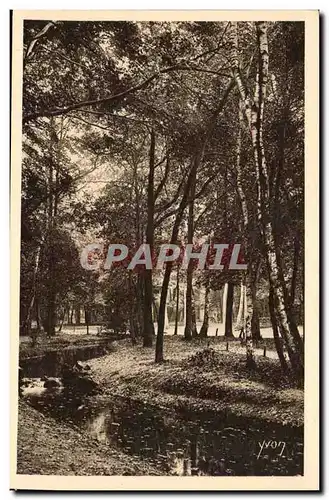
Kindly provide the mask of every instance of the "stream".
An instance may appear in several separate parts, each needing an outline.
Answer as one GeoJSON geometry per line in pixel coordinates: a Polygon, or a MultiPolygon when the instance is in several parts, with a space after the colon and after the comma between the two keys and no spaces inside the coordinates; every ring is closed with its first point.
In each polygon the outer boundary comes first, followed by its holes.
{"type": "Polygon", "coordinates": [[[95,439],[112,447],[117,447],[125,453],[142,457],[152,465],[172,475],[196,475],[217,476],[221,475],[252,476],[290,476],[303,474],[303,430],[239,418],[208,415],[203,412],[198,414],[161,408],[133,400],[116,396],[107,398],[105,404],[93,396],[84,397],[76,395],[63,386],[45,389],[41,379],[32,379],[30,385],[24,388],[22,396],[32,406],[42,412],[49,414],[58,420],[77,427],[95,439]]]}

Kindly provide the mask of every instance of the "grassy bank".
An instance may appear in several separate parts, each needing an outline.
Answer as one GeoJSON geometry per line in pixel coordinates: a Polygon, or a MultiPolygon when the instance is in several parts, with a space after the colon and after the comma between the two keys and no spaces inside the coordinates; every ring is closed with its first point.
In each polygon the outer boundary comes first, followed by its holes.
{"type": "Polygon", "coordinates": [[[90,436],[81,433],[75,429],[39,412],[21,401],[19,405],[18,421],[17,474],[67,475],[164,475],[163,471],[156,470],[138,457],[126,455],[119,450],[93,440],[90,436]]]}
{"type": "Polygon", "coordinates": [[[101,398],[106,398],[106,394],[119,395],[154,405],[172,408],[178,410],[200,412],[209,411],[248,419],[267,421],[274,424],[301,427],[303,423],[303,391],[296,388],[290,380],[282,374],[278,360],[260,356],[256,358],[257,368],[254,372],[245,368],[245,356],[238,341],[230,341],[227,352],[227,344],[220,338],[212,339],[208,347],[209,341],[196,340],[192,342],[185,342],[182,337],[165,337],[166,362],[159,365],[154,364],[154,349],[147,349],[140,346],[132,346],[128,340],[117,343],[113,353],[106,356],[88,361],[92,371],[93,378],[102,385],[104,392],[101,398]]]}
{"type": "Polygon", "coordinates": [[[49,352],[60,350],[67,347],[80,347],[103,344],[108,342],[110,340],[105,337],[97,335],[67,334],[57,334],[53,337],[49,337],[44,334],[38,338],[34,346],[30,337],[24,337],[20,340],[19,351],[20,359],[22,359],[37,356],[41,356],[49,352]]]}

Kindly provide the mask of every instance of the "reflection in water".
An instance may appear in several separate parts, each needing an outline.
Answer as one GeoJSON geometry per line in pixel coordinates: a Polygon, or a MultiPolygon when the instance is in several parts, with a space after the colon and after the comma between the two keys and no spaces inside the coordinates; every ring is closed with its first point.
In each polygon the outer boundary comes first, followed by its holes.
{"type": "Polygon", "coordinates": [[[31,398],[35,397],[38,398],[46,398],[53,394],[60,394],[64,389],[59,379],[48,379],[46,380],[56,381],[56,385],[51,385],[51,383],[49,388],[45,387],[46,378],[35,378],[33,379],[29,379],[25,380],[20,389],[21,391],[21,395],[25,397],[31,398]]]}
{"type": "Polygon", "coordinates": [[[303,440],[302,431],[258,422],[252,422],[230,416],[226,418],[202,413],[198,415],[189,413],[179,415],[175,412],[120,398],[116,398],[104,407],[93,407],[92,400],[87,401],[79,398],[66,389],[48,390],[40,390],[40,384],[36,383],[34,387],[23,392],[32,405],[51,414],[57,418],[77,424],[95,439],[112,447],[118,447],[128,454],[141,456],[154,466],[170,474],[182,476],[199,475],[217,476],[236,475],[299,475],[303,473],[303,440]],[[269,446],[264,448],[259,456],[260,444],[264,441],[273,443],[286,442],[284,454],[278,455],[281,448],[269,446]]]}
{"type": "Polygon", "coordinates": [[[109,437],[107,422],[108,424],[108,418],[106,414],[102,413],[95,417],[93,421],[87,424],[87,429],[90,435],[94,438],[101,442],[108,443],[111,441],[109,437]]]}

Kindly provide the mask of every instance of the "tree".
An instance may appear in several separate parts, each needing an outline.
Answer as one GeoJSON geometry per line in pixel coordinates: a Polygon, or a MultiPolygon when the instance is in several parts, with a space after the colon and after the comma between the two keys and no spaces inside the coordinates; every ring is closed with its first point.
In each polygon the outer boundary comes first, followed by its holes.
{"type": "Polygon", "coordinates": [[[229,281],[227,289],[226,305],[225,326],[225,337],[233,337],[233,305],[234,289],[234,285],[231,281],[230,283],[229,281]]]}
{"type": "Polygon", "coordinates": [[[288,367],[301,379],[303,368],[303,343],[296,324],[303,307],[303,57],[303,23],[80,22],[26,21],[24,25],[24,56],[23,117],[24,145],[22,185],[21,330],[28,333],[34,319],[53,335],[57,324],[61,328],[65,311],[84,306],[87,325],[93,308],[99,299],[103,304],[106,322],[128,325],[134,340],[142,336],[144,345],[152,345],[155,315],[158,321],[155,360],[162,363],[164,356],[164,331],[169,286],[176,286],[175,332],[178,332],[178,312],[183,272],[172,278],[173,263],[167,263],[163,271],[139,268],[136,273],[126,269],[131,255],[121,264],[92,274],[89,282],[79,268],[78,253],[85,243],[95,240],[103,242],[105,258],[109,243],[125,243],[132,254],[143,242],[151,245],[153,256],[163,242],[196,244],[211,236],[213,242],[229,244],[230,248],[224,255],[227,262],[233,243],[241,243],[247,270],[231,272],[226,262],[223,271],[197,270],[192,260],[186,271],[186,298],[185,335],[190,341],[196,334],[195,304],[201,288],[205,290],[203,324],[199,335],[207,336],[210,304],[227,283],[226,335],[232,335],[233,290],[241,286],[240,310],[244,325],[247,365],[254,368],[253,344],[260,339],[260,296],[270,295],[269,309],[278,355],[285,370],[284,349],[288,350],[288,367]],[[154,306],[158,292],[160,296],[158,311],[154,306]],[[62,259],[57,259],[61,246],[64,250],[62,259]]]}
{"type": "Polygon", "coordinates": [[[237,23],[233,24],[232,46],[233,48],[232,69],[239,91],[244,115],[248,124],[253,151],[257,180],[258,195],[257,212],[267,263],[270,284],[273,290],[275,308],[279,323],[279,329],[287,347],[290,361],[293,371],[298,378],[302,377],[303,366],[302,343],[296,326],[287,309],[280,262],[278,262],[277,247],[272,222],[269,216],[270,210],[270,197],[268,168],[265,153],[263,133],[264,110],[268,80],[269,54],[267,32],[267,25],[263,22],[256,22],[258,62],[254,96],[251,96],[244,83],[244,79],[241,75],[238,57],[238,40],[237,23]]]}

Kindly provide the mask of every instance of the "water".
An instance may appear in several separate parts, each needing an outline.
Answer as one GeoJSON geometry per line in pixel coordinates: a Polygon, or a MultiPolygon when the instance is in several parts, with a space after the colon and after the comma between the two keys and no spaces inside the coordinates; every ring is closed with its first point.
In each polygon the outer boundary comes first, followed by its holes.
{"type": "Polygon", "coordinates": [[[160,470],[173,475],[211,475],[262,476],[271,475],[281,476],[303,475],[303,437],[301,429],[266,424],[248,419],[235,418],[230,415],[226,417],[210,414],[169,411],[165,409],[122,398],[109,398],[105,404],[97,403],[97,398],[77,398],[66,388],[43,389],[41,382],[36,381],[34,387],[30,389],[26,388],[23,395],[34,407],[55,417],[76,426],[95,439],[112,447],[118,447],[127,454],[136,455],[147,459],[149,463],[160,470]]]}

